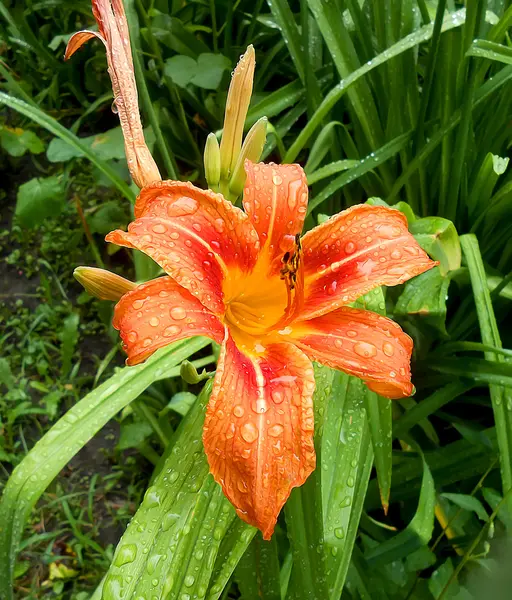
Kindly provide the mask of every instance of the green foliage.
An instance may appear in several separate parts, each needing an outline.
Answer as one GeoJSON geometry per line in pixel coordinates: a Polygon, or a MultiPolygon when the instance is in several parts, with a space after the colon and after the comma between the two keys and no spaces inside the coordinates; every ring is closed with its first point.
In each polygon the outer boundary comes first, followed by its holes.
{"type": "MultiPolygon", "coordinates": [[[[27,297],[0,307],[0,457],[6,482],[0,508],[0,573],[0,598],[52,596],[85,600],[107,572],[94,600],[134,597],[296,600],[354,598],[433,599],[491,597],[501,576],[500,545],[512,526],[512,493],[510,303],[512,299],[512,184],[509,164],[512,63],[509,37],[512,14],[509,2],[476,0],[460,3],[444,0],[320,1],[126,2],[146,137],[164,176],[204,183],[202,153],[208,132],[221,129],[229,71],[249,42],[255,45],[257,60],[255,91],[245,128],[268,117],[265,159],[305,164],[310,187],[308,226],[370,196],[370,203],[391,205],[406,214],[411,232],[440,266],[396,288],[376,291],[359,304],[395,318],[414,339],[414,397],[392,403],[376,396],[353,378],[318,367],[315,412],[318,467],[303,487],[293,492],[269,544],[238,518],[209,475],[201,444],[201,425],[210,382],[203,391],[195,379],[179,380],[181,361],[188,356],[198,370],[215,359],[199,339],[162,351],[143,366],[114,371],[118,353],[109,334],[110,309],[77,292],[63,273],[85,256],[88,261],[134,271],[123,250],[109,257],[100,239],[110,229],[127,224],[135,191],[127,183],[122,137],[111,104],[103,47],[93,42],[66,64],[60,59],[67,34],[92,25],[89,1],[7,4],[0,6],[0,36],[6,51],[0,64],[2,169],[16,174],[16,221],[0,244],[6,255],[2,266],[38,280],[27,297]],[[113,471],[64,490],[62,467],[120,410],[120,430],[111,457],[113,471]],[[97,498],[109,495],[120,480],[127,491],[114,509],[123,526],[133,517],[116,549],[95,536],[106,518],[99,513],[97,498]],[[108,347],[89,352],[83,341],[101,331],[108,347]],[[49,515],[44,531],[39,526],[40,515],[49,515]]],[[[157,275],[154,264],[135,254],[136,280],[157,275]]]]}

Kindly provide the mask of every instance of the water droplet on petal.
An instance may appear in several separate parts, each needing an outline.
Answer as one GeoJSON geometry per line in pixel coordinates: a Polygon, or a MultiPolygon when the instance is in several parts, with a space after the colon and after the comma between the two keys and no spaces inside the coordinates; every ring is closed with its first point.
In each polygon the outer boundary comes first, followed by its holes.
{"type": "Polygon", "coordinates": [[[354,346],[354,352],[360,356],[366,358],[372,357],[376,355],[377,351],[376,347],[372,344],[365,342],[357,342],[354,346]]]}
{"type": "Polygon", "coordinates": [[[244,440],[248,443],[252,443],[257,440],[259,435],[258,430],[255,425],[251,422],[247,422],[242,426],[241,431],[241,435],[244,440]]]}
{"type": "Polygon", "coordinates": [[[181,216],[194,214],[199,209],[199,203],[194,199],[186,196],[182,196],[169,206],[167,211],[169,216],[181,216]]]}
{"type": "Polygon", "coordinates": [[[152,226],[152,230],[154,233],[161,234],[165,233],[167,229],[164,224],[159,223],[152,226]]]}
{"type": "Polygon", "coordinates": [[[181,328],[176,325],[171,325],[164,330],[164,337],[172,337],[179,334],[181,330],[181,328]]]}
{"type": "Polygon", "coordinates": [[[185,318],[186,316],[186,312],[184,308],[182,307],[176,306],[171,309],[170,314],[171,317],[176,320],[181,320],[185,318]]]}
{"type": "Polygon", "coordinates": [[[383,345],[383,351],[385,355],[389,357],[393,356],[394,352],[394,348],[392,344],[388,342],[385,342],[383,345]]]}
{"type": "Polygon", "coordinates": [[[268,435],[272,437],[278,437],[282,434],[284,430],[283,426],[279,424],[274,424],[276,425],[271,426],[268,431],[268,435]]]}
{"type": "Polygon", "coordinates": [[[149,324],[154,327],[156,327],[159,325],[160,321],[158,317],[153,317],[149,320],[149,324]]]}
{"type": "Polygon", "coordinates": [[[346,254],[351,254],[355,251],[356,247],[354,243],[352,242],[348,242],[345,247],[345,250],[346,254]]]}
{"type": "Polygon", "coordinates": [[[236,417],[242,417],[244,414],[244,410],[242,406],[240,405],[238,405],[234,407],[233,412],[236,417]]]}

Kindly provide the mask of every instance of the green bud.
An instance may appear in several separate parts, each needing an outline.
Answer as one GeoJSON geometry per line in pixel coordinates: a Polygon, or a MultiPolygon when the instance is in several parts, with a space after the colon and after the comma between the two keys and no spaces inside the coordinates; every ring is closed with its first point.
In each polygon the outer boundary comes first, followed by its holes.
{"type": "Polygon", "coordinates": [[[267,123],[268,121],[266,117],[262,117],[255,123],[249,131],[245,139],[234,171],[229,184],[230,191],[233,196],[238,197],[242,192],[245,184],[246,176],[244,166],[246,159],[255,162],[259,161],[266,141],[267,123]]]}
{"type": "Polygon", "coordinates": [[[210,133],[207,138],[204,154],[204,162],[206,179],[209,187],[212,191],[217,191],[220,179],[220,150],[218,141],[214,133],[210,133]]]}
{"type": "Polygon", "coordinates": [[[204,368],[202,373],[198,373],[194,365],[190,361],[184,360],[181,365],[180,370],[180,375],[183,380],[187,383],[192,385],[200,382],[208,378],[209,375],[204,368]]]}

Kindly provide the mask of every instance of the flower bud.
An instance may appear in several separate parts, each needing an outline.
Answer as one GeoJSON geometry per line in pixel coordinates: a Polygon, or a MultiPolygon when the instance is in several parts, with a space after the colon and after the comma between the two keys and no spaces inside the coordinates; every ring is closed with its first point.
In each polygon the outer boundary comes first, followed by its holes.
{"type": "Polygon", "coordinates": [[[196,384],[208,378],[209,375],[204,368],[202,373],[198,373],[198,372],[194,365],[188,360],[184,360],[181,365],[180,370],[180,375],[183,380],[187,383],[191,385],[196,384]]]}
{"type": "Polygon", "coordinates": [[[242,192],[245,184],[246,174],[244,166],[247,159],[255,163],[259,161],[266,141],[267,117],[262,117],[255,123],[249,131],[245,139],[232,176],[229,183],[229,188],[232,195],[238,197],[242,192]]]}
{"type": "Polygon", "coordinates": [[[242,143],[244,125],[252,93],[255,64],[255,54],[253,46],[249,45],[245,53],[241,58],[233,74],[227,97],[223,133],[220,146],[221,168],[221,179],[228,181],[236,166],[242,143]]]}
{"type": "Polygon", "coordinates": [[[137,287],[136,284],[122,277],[104,269],[82,266],[76,268],[73,274],[75,278],[84,288],[89,294],[103,300],[118,301],[123,295],[137,287]]]}
{"type": "Polygon", "coordinates": [[[218,189],[220,178],[220,151],[217,139],[214,133],[210,133],[207,138],[204,154],[204,160],[205,174],[208,185],[209,188],[214,191],[218,191],[218,189]]]}

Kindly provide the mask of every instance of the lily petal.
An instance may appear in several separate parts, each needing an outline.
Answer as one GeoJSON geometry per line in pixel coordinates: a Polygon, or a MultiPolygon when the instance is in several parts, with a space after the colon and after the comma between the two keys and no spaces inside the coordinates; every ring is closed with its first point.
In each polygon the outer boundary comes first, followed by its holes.
{"type": "Polygon", "coordinates": [[[115,307],[113,325],[120,333],[124,348],[128,355],[127,364],[134,365],[144,361],[159,348],[181,339],[198,335],[203,335],[221,343],[224,336],[224,328],[220,321],[186,290],[169,277],[164,276],[150,281],[125,294],[115,307]]]}
{"type": "Polygon", "coordinates": [[[307,233],[302,240],[305,283],[305,303],[301,318],[312,318],[349,303],[375,288],[383,285],[392,286],[402,283],[436,265],[421,248],[409,232],[405,215],[395,209],[366,205],[357,205],[342,212],[307,233]]]}
{"type": "Polygon", "coordinates": [[[248,160],[244,164],[247,175],[244,191],[243,205],[259,236],[263,252],[267,252],[271,263],[270,274],[278,273],[282,266],[281,260],[286,252],[292,252],[295,246],[295,236],[302,231],[307,208],[308,196],[307,180],[303,169],[298,165],[281,165],[260,163],[256,164],[248,160]]]}
{"type": "Polygon", "coordinates": [[[239,209],[224,199],[222,195],[200,189],[189,183],[169,181],[156,183],[143,189],[137,200],[135,211],[137,219],[129,225],[128,232],[117,230],[108,234],[106,240],[115,244],[141,250],[158,263],[167,273],[199,299],[206,308],[218,315],[224,314],[223,288],[222,284],[226,277],[233,278],[250,271],[256,262],[259,246],[258,236],[247,216],[239,209]]]}
{"type": "Polygon", "coordinates": [[[310,359],[361,378],[371,390],[383,396],[391,398],[400,398],[410,396],[414,388],[411,382],[410,362],[413,345],[411,338],[392,320],[372,312],[348,307],[343,307],[328,314],[306,321],[295,323],[288,336],[287,340],[297,345],[310,359]]]}
{"type": "Polygon", "coordinates": [[[279,513],[293,488],[301,485],[315,467],[315,455],[313,441],[314,422],[312,396],[315,387],[313,369],[309,359],[291,344],[273,344],[268,346],[263,354],[249,356],[240,351],[228,332],[218,364],[213,390],[207,410],[203,440],[211,472],[242,519],[260,529],[265,539],[270,539],[279,513]]]}
{"type": "Polygon", "coordinates": [[[98,38],[104,43],[107,53],[108,70],[111,78],[115,105],[118,112],[125,142],[125,150],[129,169],[132,177],[137,186],[141,188],[145,185],[161,179],[158,168],[146,145],[139,113],[137,92],[132,59],[128,26],[122,0],[92,0],[92,9],[99,28],[99,35],[93,32],[83,31],[77,33],[71,37],[68,43],[65,55],[65,60],[69,58],[74,52],[93,36],[98,38]]]}

